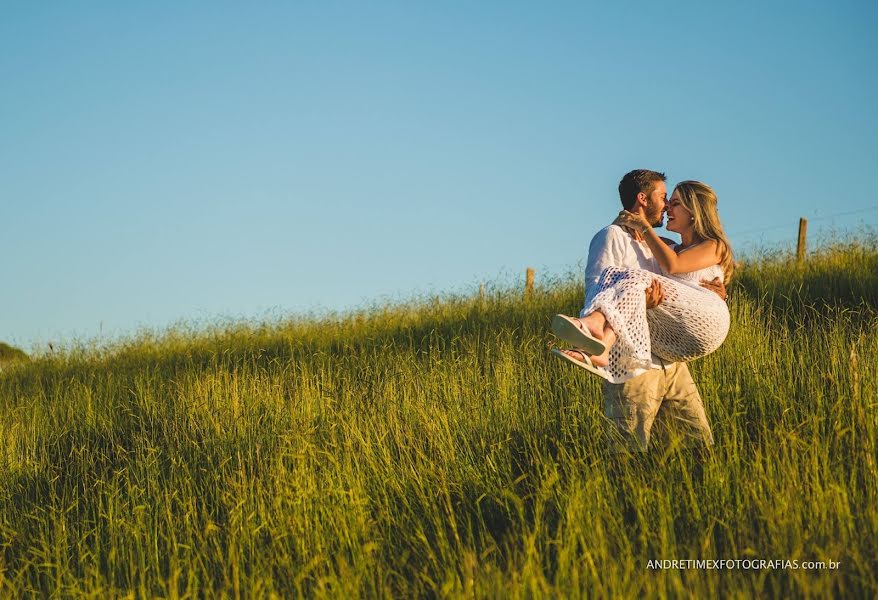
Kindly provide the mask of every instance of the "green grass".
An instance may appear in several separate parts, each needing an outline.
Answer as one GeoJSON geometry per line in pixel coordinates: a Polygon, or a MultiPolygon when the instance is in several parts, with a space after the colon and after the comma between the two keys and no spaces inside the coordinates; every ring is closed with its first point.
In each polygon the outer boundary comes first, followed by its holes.
{"type": "Polygon", "coordinates": [[[727,596],[878,595],[878,482],[876,478],[878,407],[878,249],[870,238],[819,252],[803,267],[783,255],[746,260],[730,296],[734,328],[720,351],[691,364],[718,441],[712,453],[685,451],[673,440],[642,457],[610,456],[598,381],[548,354],[550,315],[579,309],[582,283],[571,279],[540,289],[525,303],[517,290],[500,291],[484,299],[446,296],[346,316],[141,336],[109,348],[85,347],[37,357],[0,375],[0,590],[5,595],[176,596],[180,595],[428,597],[727,596]],[[648,559],[754,559],[842,562],[837,570],[647,570],[648,559]]]}
{"type": "Polygon", "coordinates": [[[21,350],[8,344],[0,342],[0,372],[5,367],[19,362],[26,361],[29,359],[28,355],[21,350]]]}

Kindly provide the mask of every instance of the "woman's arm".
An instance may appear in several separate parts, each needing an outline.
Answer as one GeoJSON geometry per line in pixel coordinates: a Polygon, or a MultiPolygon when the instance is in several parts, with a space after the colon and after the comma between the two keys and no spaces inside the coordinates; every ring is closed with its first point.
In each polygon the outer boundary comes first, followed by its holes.
{"type": "Polygon", "coordinates": [[[718,255],[718,244],[713,240],[707,240],[693,246],[679,255],[661,239],[648,222],[641,215],[624,211],[616,221],[633,228],[640,232],[655,257],[664,271],[669,274],[685,273],[694,271],[718,264],[720,259],[718,255]]]}
{"type": "Polygon", "coordinates": [[[661,241],[654,229],[650,228],[643,233],[645,240],[664,271],[669,274],[685,273],[700,270],[718,264],[719,260],[717,253],[717,243],[713,240],[707,240],[691,247],[681,254],[677,254],[674,250],[661,241]]]}

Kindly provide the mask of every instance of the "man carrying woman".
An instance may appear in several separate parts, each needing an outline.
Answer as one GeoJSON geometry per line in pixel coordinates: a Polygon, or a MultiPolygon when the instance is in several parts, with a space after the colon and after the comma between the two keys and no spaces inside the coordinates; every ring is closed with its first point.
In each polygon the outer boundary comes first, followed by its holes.
{"type": "Polygon", "coordinates": [[[557,336],[574,347],[567,350],[553,349],[557,356],[604,378],[604,411],[633,449],[646,450],[655,422],[678,428],[685,434],[710,446],[713,440],[703,403],[685,362],[714,351],[723,341],[730,325],[724,288],[732,273],[732,252],[718,218],[716,194],[705,184],[690,181],[679,184],[668,202],[664,173],[635,169],[624,176],[618,188],[624,210],[614,223],[598,232],[590,244],[586,272],[585,305],[578,319],[556,314],[552,327],[557,336]],[[681,235],[681,245],[659,237],[652,228],[661,226],[666,209],[669,217],[668,229],[681,235]]]}

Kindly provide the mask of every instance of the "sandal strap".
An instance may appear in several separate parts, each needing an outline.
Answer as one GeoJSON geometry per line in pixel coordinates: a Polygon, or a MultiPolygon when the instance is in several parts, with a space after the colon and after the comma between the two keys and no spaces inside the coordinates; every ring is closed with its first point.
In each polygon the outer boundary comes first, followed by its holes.
{"type": "Polygon", "coordinates": [[[568,349],[565,351],[574,353],[579,356],[578,360],[582,362],[589,362],[588,355],[583,351],[576,349],[568,349]]]}

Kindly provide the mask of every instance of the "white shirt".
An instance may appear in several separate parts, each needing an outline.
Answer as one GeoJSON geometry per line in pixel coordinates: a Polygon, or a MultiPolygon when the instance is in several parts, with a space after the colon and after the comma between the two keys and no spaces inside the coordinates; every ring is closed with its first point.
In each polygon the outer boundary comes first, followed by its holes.
{"type": "Polygon", "coordinates": [[[610,225],[597,232],[590,243],[585,271],[585,307],[596,293],[597,284],[604,269],[612,266],[622,268],[638,268],[660,274],[661,270],[659,265],[645,241],[636,241],[625,229],[617,225],[610,225]]]}
{"type": "MultiPolygon", "coordinates": [[[[637,241],[624,229],[620,226],[612,224],[597,232],[590,243],[585,271],[585,295],[584,306],[580,314],[580,318],[592,299],[597,292],[597,284],[604,269],[613,266],[623,268],[637,268],[660,274],[661,270],[657,261],[645,241],[637,241]]],[[[652,368],[662,368],[662,363],[654,354],[652,368]]]]}

